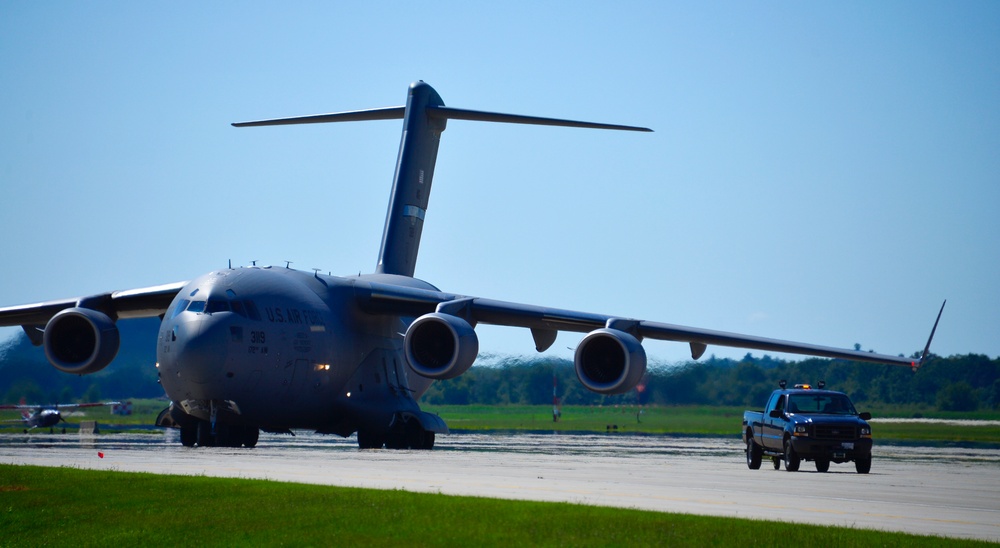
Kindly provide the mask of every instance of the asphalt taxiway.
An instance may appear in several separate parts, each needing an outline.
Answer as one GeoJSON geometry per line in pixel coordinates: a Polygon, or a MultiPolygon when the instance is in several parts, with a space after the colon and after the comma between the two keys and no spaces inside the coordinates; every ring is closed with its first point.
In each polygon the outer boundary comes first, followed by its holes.
{"type": "Polygon", "coordinates": [[[439,437],[434,451],[358,450],[354,440],[302,433],[295,437],[263,435],[256,449],[183,448],[172,430],[165,434],[113,434],[90,437],[73,434],[0,435],[0,463],[265,479],[294,482],[516,499],[553,501],[711,515],[775,520],[1000,541],[1000,451],[991,449],[934,448],[876,445],[871,474],[855,474],[853,464],[832,465],[828,473],[817,473],[809,462],[798,472],[775,471],[767,459],[760,470],[748,470],[739,438],[688,438],[615,434],[603,435],[527,434],[455,434],[439,437]]]}

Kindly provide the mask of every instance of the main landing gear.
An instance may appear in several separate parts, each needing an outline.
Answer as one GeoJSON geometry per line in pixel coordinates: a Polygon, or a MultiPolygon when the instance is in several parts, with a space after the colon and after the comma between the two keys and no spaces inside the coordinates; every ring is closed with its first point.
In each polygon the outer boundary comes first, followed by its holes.
{"type": "Polygon", "coordinates": [[[357,432],[359,449],[378,449],[384,447],[391,449],[406,449],[429,450],[433,448],[435,441],[435,433],[425,429],[417,418],[411,415],[403,415],[396,418],[386,433],[363,429],[357,432]]]}
{"type": "Polygon", "coordinates": [[[251,426],[216,423],[214,431],[209,421],[197,420],[192,423],[187,424],[180,427],[182,445],[189,447],[197,446],[204,447],[216,446],[221,447],[244,447],[251,448],[256,446],[259,436],[259,428],[251,426]]]}
{"type": "MultiPolygon", "coordinates": [[[[155,422],[157,426],[180,429],[181,445],[188,447],[198,446],[203,447],[243,447],[252,448],[257,444],[260,432],[259,427],[224,421],[216,406],[210,402],[205,406],[211,409],[211,420],[201,419],[184,411],[179,405],[171,402],[170,406],[160,412],[155,422]]],[[[230,417],[235,417],[234,413],[226,413],[230,417]]]]}

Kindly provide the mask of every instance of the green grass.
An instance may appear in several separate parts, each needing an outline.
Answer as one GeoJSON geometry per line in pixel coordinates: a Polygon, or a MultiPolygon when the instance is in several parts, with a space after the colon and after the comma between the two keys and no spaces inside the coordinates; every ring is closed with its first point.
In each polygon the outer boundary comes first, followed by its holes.
{"type": "MultiPolygon", "coordinates": [[[[572,431],[608,431],[609,427],[616,432],[716,436],[739,436],[744,409],[739,407],[679,406],[646,406],[637,418],[638,407],[620,407],[564,406],[560,422],[552,422],[552,406],[528,406],[522,405],[500,406],[444,406],[424,405],[424,410],[441,415],[452,430],[572,431]]],[[[956,442],[1000,443],[1000,425],[955,425],[916,423],[876,423],[872,426],[876,440],[956,442]]],[[[914,413],[904,410],[876,415],[911,418],[914,413]]],[[[967,418],[953,414],[932,414],[925,411],[926,415],[941,418],[967,418]]],[[[997,413],[988,414],[980,413],[976,418],[995,420],[999,418],[997,413]]]]}
{"type": "MultiPolygon", "coordinates": [[[[564,406],[560,422],[553,422],[551,405],[520,405],[498,406],[474,405],[423,405],[423,410],[439,414],[453,431],[486,430],[578,432],[582,431],[715,436],[739,436],[744,407],[678,406],[644,406],[640,415],[636,406],[607,407],[591,406],[564,406]]],[[[1000,426],[980,425],[950,425],[919,423],[876,423],[873,427],[876,441],[899,441],[1000,444],[1000,426]]],[[[167,403],[161,399],[133,400],[133,416],[114,416],[105,408],[86,409],[83,417],[72,416],[68,419],[74,424],[84,420],[98,420],[103,433],[113,432],[109,424],[150,425],[167,403]]],[[[928,417],[954,419],[1000,420],[1000,412],[955,413],[939,412],[913,407],[887,407],[871,410],[876,417],[895,417],[899,418],[928,417]]],[[[19,432],[23,427],[16,425],[4,425],[0,432],[19,432]]],[[[19,417],[18,413],[6,411],[0,417],[6,419],[19,417]]]]}
{"type": "Polygon", "coordinates": [[[557,422],[553,421],[551,406],[512,405],[508,406],[446,406],[424,405],[423,410],[439,414],[453,430],[535,430],[572,432],[577,431],[596,431],[603,432],[609,429],[621,432],[698,435],[739,435],[743,412],[743,408],[695,406],[671,407],[644,407],[640,410],[637,406],[608,407],[588,406],[563,406],[561,419],[557,422]]]}
{"type": "Polygon", "coordinates": [[[1000,426],[976,426],[920,423],[880,423],[876,422],[872,424],[873,436],[874,440],[895,441],[920,442],[975,443],[1000,444],[1000,426]]]}
{"type": "Polygon", "coordinates": [[[262,545],[327,546],[331,545],[492,546],[525,545],[558,546],[773,546],[778,538],[783,546],[979,546],[987,543],[853,529],[628,510],[559,503],[528,502],[283,483],[270,481],[178,476],[5,465],[0,467],[0,546],[175,546],[262,545]]]}

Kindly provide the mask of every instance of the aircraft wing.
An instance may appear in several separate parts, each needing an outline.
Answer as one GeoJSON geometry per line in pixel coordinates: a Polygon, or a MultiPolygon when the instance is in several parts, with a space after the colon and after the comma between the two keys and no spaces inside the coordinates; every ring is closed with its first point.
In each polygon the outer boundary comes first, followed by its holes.
{"type": "Polygon", "coordinates": [[[17,404],[19,405],[0,405],[0,410],[30,410],[53,409],[71,409],[93,407],[116,405],[121,403],[116,401],[112,401],[110,402],[89,403],[67,404],[37,405],[17,404]]]}
{"type": "Polygon", "coordinates": [[[395,313],[419,315],[431,312],[437,312],[459,316],[473,325],[480,323],[527,328],[531,330],[538,352],[544,351],[553,343],[558,331],[565,331],[585,333],[605,327],[627,332],[640,339],[644,338],[689,343],[693,360],[701,357],[709,345],[741,348],[916,367],[921,363],[915,359],[734,333],[628,318],[515,303],[377,283],[358,284],[357,289],[361,307],[370,313],[395,313]]]}
{"type": "Polygon", "coordinates": [[[52,316],[67,308],[84,307],[100,311],[115,319],[149,317],[159,316],[164,313],[174,297],[187,282],[177,282],[157,286],[105,293],[96,295],[0,308],[0,326],[22,326],[32,341],[40,340],[40,331],[52,316]]]}

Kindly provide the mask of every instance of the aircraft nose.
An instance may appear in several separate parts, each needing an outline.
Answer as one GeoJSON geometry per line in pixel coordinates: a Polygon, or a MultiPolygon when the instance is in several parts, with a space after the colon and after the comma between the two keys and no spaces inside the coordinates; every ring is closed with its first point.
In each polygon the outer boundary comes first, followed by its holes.
{"type": "Polygon", "coordinates": [[[176,375],[181,383],[192,382],[202,384],[220,380],[228,357],[229,322],[220,316],[200,315],[194,320],[178,324],[174,327],[177,339],[174,356],[176,375]]]}

